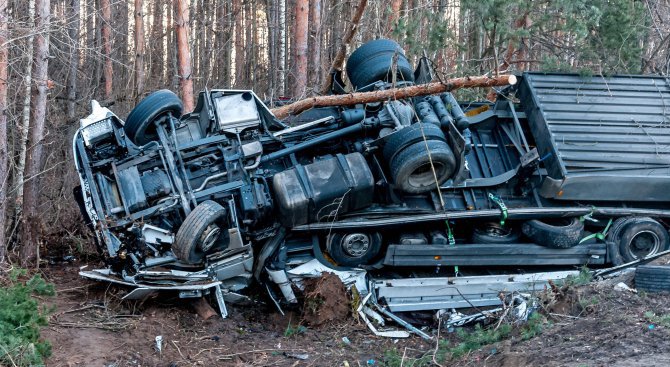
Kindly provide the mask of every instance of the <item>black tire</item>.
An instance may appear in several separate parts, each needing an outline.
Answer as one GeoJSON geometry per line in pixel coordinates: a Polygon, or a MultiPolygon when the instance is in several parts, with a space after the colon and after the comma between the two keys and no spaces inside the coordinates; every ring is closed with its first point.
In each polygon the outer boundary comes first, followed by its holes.
{"type": "Polygon", "coordinates": [[[504,227],[495,222],[488,222],[481,226],[474,229],[472,237],[472,244],[503,244],[518,243],[521,235],[511,227],[509,225],[504,227]]]}
{"type": "Polygon", "coordinates": [[[196,264],[201,263],[207,253],[223,250],[229,245],[227,210],[216,202],[207,200],[201,203],[188,215],[177,232],[172,248],[173,252],[177,258],[187,263],[196,264]]]}
{"type": "Polygon", "coordinates": [[[159,90],[150,94],[137,104],[135,108],[129,114],[125,122],[124,129],[129,139],[137,145],[141,146],[158,139],[153,122],[156,119],[168,113],[172,113],[173,117],[180,117],[183,110],[183,103],[176,94],[169,90],[159,90]]]}
{"type": "Polygon", "coordinates": [[[386,81],[390,80],[392,74],[391,70],[393,63],[394,54],[398,53],[397,64],[397,81],[414,81],[413,71],[401,48],[395,41],[386,39],[379,39],[365,43],[353,52],[347,60],[346,69],[349,80],[356,90],[361,91],[369,90],[372,83],[379,81],[386,81]]]}
{"type": "Polygon", "coordinates": [[[523,223],[522,228],[522,232],[535,243],[546,247],[555,248],[571,248],[578,244],[582,237],[584,225],[578,218],[562,218],[554,220],[531,220],[523,223]]]}
{"type": "Polygon", "coordinates": [[[385,160],[389,165],[398,153],[410,145],[424,140],[424,134],[427,141],[433,140],[446,141],[445,135],[439,127],[432,124],[416,123],[394,132],[387,137],[382,153],[385,160]]]}
{"type": "Polygon", "coordinates": [[[382,236],[378,233],[335,233],[328,236],[326,248],[331,257],[338,265],[350,267],[355,267],[369,264],[374,259],[379,255],[382,245],[382,236]],[[358,243],[357,247],[351,245],[358,243]]]}
{"type": "Polygon", "coordinates": [[[447,143],[442,141],[432,140],[427,142],[421,141],[415,143],[407,147],[398,153],[392,160],[390,164],[390,168],[391,176],[397,188],[406,193],[413,194],[418,194],[427,192],[434,189],[449,179],[454,174],[456,166],[456,160],[454,155],[447,143]],[[434,166],[435,174],[433,172],[434,166]]]}
{"type": "Polygon", "coordinates": [[[670,266],[664,265],[642,265],[637,267],[635,275],[635,285],[637,289],[647,292],[670,292],[670,266]]]}
{"type": "Polygon", "coordinates": [[[625,262],[630,262],[670,249],[670,236],[665,228],[659,222],[647,217],[640,218],[632,218],[624,223],[618,231],[614,235],[613,239],[618,245],[619,254],[621,255],[625,262]]]}

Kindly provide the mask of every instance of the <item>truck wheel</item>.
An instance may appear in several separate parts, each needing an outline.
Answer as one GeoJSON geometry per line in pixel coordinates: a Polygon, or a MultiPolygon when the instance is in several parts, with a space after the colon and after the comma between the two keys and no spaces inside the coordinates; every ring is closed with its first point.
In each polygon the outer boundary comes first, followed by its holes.
{"type": "Polygon", "coordinates": [[[615,240],[618,245],[620,254],[626,262],[634,261],[667,250],[670,246],[670,237],[667,230],[659,222],[647,217],[635,218],[628,221],[620,230],[615,240]]]}
{"type": "Polygon", "coordinates": [[[135,108],[129,114],[125,122],[124,129],[129,139],[137,145],[141,146],[146,144],[151,141],[157,140],[157,136],[153,121],[169,112],[176,117],[181,117],[183,106],[182,102],[176,94],[169,90],[157,90],[150,94],[137,104],[135,108]]]}
{"type": "Polygon", "coordinates": [[[670,292],[670,266],[662,265],[641,265],[637,267],[635,274],[635,285],[637,289],[647,292],[670,292]]]}
{"type": "Polygon", "coordinates": [[[207,200],[201,203],[193,209],[193,210],[186,218],[179,229],[172,247],[173,252],[177,258],[185,262],[193,264],[201,263],[207,253],[224,249],[228,246],[229,242],[227,213],[226,209],[216,202],[207,200]]]}
{"type": "Polygon", "coordinates": [[[474,229],[472,237],[472,243],[477,244],[501,244],[518,243],[520,237],[519,233],[509,226],[504,227],[495,222],[488,222],[482,226],[474,229]]]}
{"type": "Polygon", "coordinates": [[[522,232],[535,243],[544,246],[552,248],[568,248],[573,247],[578,244],[582,236],[584,225],[578,218],[560,218],[562,219],[544,220],[531,220],[523,223],[522,228],[522,232]]]}
{"type": "Polygon", "coordinates": [[[407,147],[401,151],[394,157],[390,163],[390,168],[391,176],[395,184],[401,191],[411,194],[418,194],[428,192],[434,189],[449,179],[455,171],[456,165],[456,160],[454,155],[447,143],[442,141],[432,140],[427,142],[421,141],[417,142],[407,147]]]}
{"type": "Polygon", "coordinates": [[[351,267],[366,265],[378,255],[381,249],[382,239],[380,233],[335,233],[328,236],[326,245],[328,252],[334,261],[339,265],[351,267]]]}
{"type": "Polygon", "coordinates": [[[418,142],[424,142],[424,135],[426,141],[436,140],[441,141],[446,141],[445,135],[439,127],[433,124],[425,123],[415,123],[406,127],[405,127],[390,134],[386,140],[382,152],[383,158],[389,165],[397,154],[408,146],[418,142]]]}
{"type": "Polygon", "coordinates": [[[397,81],[414,81],[414,77],[412,69],[401,48],[395,41],[386,39],[379,39],[365,43],[353,52],[348,59],[346,65],[347,75],[351,83],[357,91],[365,91],[370,89],[370,85],[378,81],[387,80],[391,79],[394,55],[398,53],[397,62],[397,81]]]}

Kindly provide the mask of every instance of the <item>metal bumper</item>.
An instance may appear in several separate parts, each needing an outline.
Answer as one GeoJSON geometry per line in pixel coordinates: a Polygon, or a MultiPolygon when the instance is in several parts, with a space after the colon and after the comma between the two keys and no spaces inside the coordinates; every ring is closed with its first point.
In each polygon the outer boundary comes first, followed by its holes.
{"type": "Polygon", "coordinates": [[[597,265],[606,263],[606,244],[585,244],[566,249],[556,249],[528,243],[524,244],[472,244],[451,246],[447,245],[389,245],[383,265],[404,267],[417,266],[521,266],[544,265],[597,265]]]}

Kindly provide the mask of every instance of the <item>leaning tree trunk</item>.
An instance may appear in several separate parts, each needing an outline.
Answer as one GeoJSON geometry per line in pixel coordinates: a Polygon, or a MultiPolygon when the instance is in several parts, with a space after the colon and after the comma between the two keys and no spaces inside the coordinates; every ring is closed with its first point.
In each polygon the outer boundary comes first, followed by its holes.
{"type": "Polygon", "coordinates": [[[308,40],[308,18],[309,0],[295,0],[295,24],[293,40],[294,42],[294,64],[295,68],[293,73],[294,75],[294,84],[292,94],[292,98],[300,98],[304,95],[307,82],[307,62],[308,40]]]}
{"type": "Polygon", "coordinates": [[[7,14],[8,0],[0,0],[0,267],[6,262],[6,252],[7,246],[6,235],[6,215],[8,183],[9,174],[8,169],[8,158],[7,123],[7,106],[8,48],[7,44],[8,20],[7,14]]]}
{"type": "Polygon", "coordinates": [[[33,65],[33,76],[34,80],[33,95],[31,106],[32,116],[30,130],[30,136],[28,156],[25,175],[27,178],[24,183],[24,205],[22,223],[22,230],[20,254],[22,265],[26,266],[37,262],[39,254],[39,233],[42,221],[38,211],[39,203],[39,185],[43,154],[43,143],[47,102],[48,75],[50,16],[50,0],[35,0],[36,17],[35,22],[35,28],[40,31],[35,37],[35,57],[33,65]]]}
{"type": "Polygon", "coordinates": [[[111,11],[110,0],[100,0],[102,23],[101,31],[102,47],[102,52],[104,60],[103,72],[104,78],[104,99],[109,102],[112,98],[113,88],[113,75],[112,52],[111,19],[111,11]]]}
{"type": "Polygon", "coordinates": [[[143,15],[144,15],[143,8],[144,3],[143,0],[134,0],[135,9],[135,37],[134,41],[135,47],[135,99],[137,102],[141,98],[145,85],[145,68],[144,64],[145,56],[145,33],[143,15]]]}
{"type": "Polygon", "coordinates": [[[68,30],[70,40],[69,41],[72,45],[69,57],[69,70],[67,82],[67,110],[68,120],[71,122],[75,120],[76,116],[76,104],[77,74],[79,62],[79,49],[80,23],[80,0],[71,0],[69,11],[70,12],[69,17],[70,27],[68,30]]]}
{"type": "Polygon", "coordinates": [[[177,0],[175,4],[174,14],[176,33],[179,85],[181,93],[181,97],[184,104],[184,112],[187,113],[193,111],[194,107],[191,56],[188,40],[189,16],[189,5],[187,0],[177,0]]]}
{"type": "Polygon", "coordinates": [[[353,93],[338,95],[332,95],[313,97],[308,98],[280,107],[271,110],[276,117],[282,119],[291,115],[295,115],[312,108],[319,107],[352,105],[408,98],[433,94],[440,93],[462,88],[483,87],[510,85],[516,84],[516,78],[513,74],[496,77],[483,76],[475,77],[467,77],[451,79],[441,82],[423,84],[402,88],[395,88],[377,91],[353,93]]]}
{"type": "Polygon", "coordinates": [[[360,0],[356,8],[356,10],[353,16],[348,30],[344,37],[336,54],[327,75],[325,77],[320,90],[321,94],[327,94],[333,81],[331,76],[334,72],[342,70],[347,49],[357,31],[358,27],[367,5],[367,0],[360,0]]]}

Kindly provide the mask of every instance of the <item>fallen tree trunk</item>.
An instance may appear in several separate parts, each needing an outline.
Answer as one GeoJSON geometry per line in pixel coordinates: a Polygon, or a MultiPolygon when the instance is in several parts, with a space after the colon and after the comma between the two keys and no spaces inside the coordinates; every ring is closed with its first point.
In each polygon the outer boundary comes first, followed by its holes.
{"type": "Polygon", "coordinates": [[[516,84],[516,77],[513,75],[505,75],[497,77],[480,76],[476,77],[466,77],[451,79],[445,81],[411,86],[407,87],[368,92],[350,93],[349,94],[320,96],[303,99],[287,105],[272,109],[272,113],[279,119],[298,114],[306,110],[317,107],[338,106],[353,105],[361,103],[369,103],[389,100],[402,99],[439,93],[451,91],[462,88],[486,87],[512,85],[516,84]]]}

